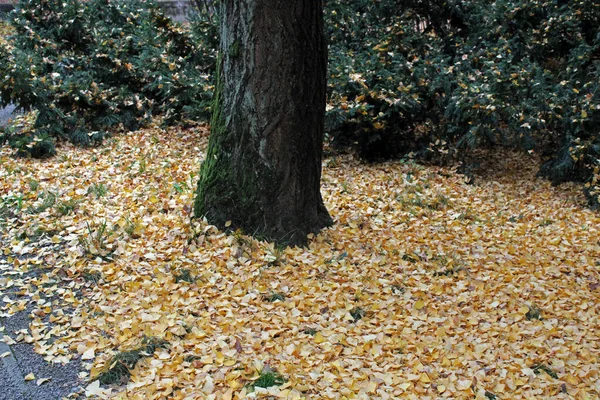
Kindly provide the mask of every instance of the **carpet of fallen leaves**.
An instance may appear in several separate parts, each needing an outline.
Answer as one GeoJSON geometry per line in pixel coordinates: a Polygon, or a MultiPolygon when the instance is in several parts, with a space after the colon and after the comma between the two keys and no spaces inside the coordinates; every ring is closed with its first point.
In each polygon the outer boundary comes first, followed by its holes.
{"type": "Polygon", "coordinates": [[[325,159],[322,183],[325,202],[336,224],[311,240],[309,248],[280,249],[240,234],[224,234],[204,222],[190,223],[190,210],[198,170],[207,141],[206,128],[161,130],[157,127],[109,140],[104,146],[85,150],[62,146],[57,157],[44,161],[15,159],[6,147],[0,152],[0,186],[4,256],[0,264],[4,305],[0,316],[9,316],[33,303],[30,329],[4,341],[27,341],[50,362],[66,362],[77,356],[87,361],[89,372],[81,373],[91,396],[131,399],[235,399],[270,396],[278,398],[537,399],[597,399],[600,395],[600,246],[599,215],[585,207],[576,186],[555,187],[535,177],[536,163],[526,156],[506,153],[495,156],[487,173],[470,186],[454,169],[395,162],[367,165],[348,155],[325,159]],[[116,352],[136,348],[146,336],[165,338],[170,345],[139,361],[126,385],[107,387],[94,380],[116,352]],[[251,392],[251,384],[264,368],[283,374],[286,384],[251,392]]]}

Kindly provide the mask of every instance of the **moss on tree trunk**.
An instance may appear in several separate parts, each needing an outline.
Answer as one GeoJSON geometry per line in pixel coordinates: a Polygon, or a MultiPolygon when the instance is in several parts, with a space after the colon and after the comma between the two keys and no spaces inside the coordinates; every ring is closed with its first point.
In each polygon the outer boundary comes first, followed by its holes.
{"type": "Polygon", "coordinates": [[[332,223],[320,193],[321,163],[326,93],[326,68],[327,58],[323,27],[323,5],[321,0],[299,0],[295,1],[261,0],[242,1],[227,0],[222,3],[221,42],[210,139],[206,158],[202,165],[194,207],[196,216],[206,216],[209,222],[223,228],[229,220],[232,228],[242,228],[244,232],[291,245],[305,244],[307,234],[317,232],[332,223]]]}

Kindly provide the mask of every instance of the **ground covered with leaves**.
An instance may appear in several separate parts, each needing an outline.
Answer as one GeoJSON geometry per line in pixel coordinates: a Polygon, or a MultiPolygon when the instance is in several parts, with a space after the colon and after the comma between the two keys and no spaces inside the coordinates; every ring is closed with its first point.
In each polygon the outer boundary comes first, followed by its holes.
{"type": "Polygon", "coordinates": [[[16,337],[4,336],[4,342],[30,342],[48,361],[64,363],[79,357],[88,365],[88,372],[82,373],[87,395],[128,399],[238,399],[250,397],[309,398],[517,399],[521,398],[592,399],[600,397],[600,272],[600,217],[584,206],[585,200],[576,185],[553,186],[535,176],[535,162],[520,154],[486,155],[488,174],[476,175],[472,185],[452,168],[428,167],[400,161],[368,165],[347,154],[326,158],[323,174],[323,196],[336,225],[311,239],[309,248],[280,249],[236,232],[228,235],[202,222],[189,223],[196,176],[207,141],[206,128],[160,130],[158,126],[109,140],[101,147],[83,150],[66,146],[51,160],[15,159],[7,146],[0,153],[0,220],[4,253],[0,263],[3,305],[0,316],[9,316],[34,304],[29,329],[16,337]]]}

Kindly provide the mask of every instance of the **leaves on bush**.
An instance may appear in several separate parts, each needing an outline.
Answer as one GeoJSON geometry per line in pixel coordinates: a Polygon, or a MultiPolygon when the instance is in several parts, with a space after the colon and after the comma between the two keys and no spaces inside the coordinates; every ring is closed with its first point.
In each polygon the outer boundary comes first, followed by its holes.
{"type": "Polygon", "coordinates": [[[214,36],[215,29],[199,20],[194,30],[185,29],[164,16],[152,0],[130,0],[122,1],[94,0],[83,2],[76,0],[21,0],[8,18],[15,34],[0,49],[0,87],[1,105],[12,103],[26,110],[36,109],[35,121],[31,130],[19,130],[5,134],[5,138],[22,155],[37,157],[51,156],[55,153],[54,144],[55,139],[65,139],[79,145],[87,146],[99,143],[110,133],[118,129],[133,130],[148,124],[153,115],[162,115],[166,124],[172,125],[188,120],[200,121],[207,118],[212,90],[211,73],[215,63],[213,46],[203,41],[214,36]]]}

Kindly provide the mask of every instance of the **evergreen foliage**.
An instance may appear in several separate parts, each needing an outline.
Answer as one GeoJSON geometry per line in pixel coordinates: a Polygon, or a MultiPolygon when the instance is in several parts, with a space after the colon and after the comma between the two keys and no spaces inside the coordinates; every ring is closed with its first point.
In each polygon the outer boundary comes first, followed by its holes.
{"type": "Polygon", "coordinates": [[[92,0],[85,2],[74,0],[21,0],[8,19],[15,32],[6,45],[0,46],[0,92],[2,105],[13,103],[26,110],[38,110],[33,131],[20,134],[16,132],[6,136],[12,146],[18,148],[20,152],[36,156],[53,155],[53,139],[66,139],[76,144],[87,146],[100,142],[107,133],[116,129],[135,130],[147,124],[153,115],[163,114],[165,124],[173,124],[188,119],[195,120],[207,118],[212,89],[210,73],[214,67],[214,48],[203,44],[207,27],[199,24],[192,33],[171,21],[161,13],[155,3],[149,0],[92,0]],[[204,35],[195,38],[194,33],[204,35]]]}
{"type": "Polygon", "coordinates": [[[400,156],[412,151],[426,158],[459,154],[478,146],[508,146],[541,152],[547,159],[540,172],[555,183],[573,180],[586,182],[586,192],[592,203],[598,204],[599,185],[600,141],[598,129],[600,121],[600,8],[596,2],[551,0],[482,2],[465,0],[444,2],[415,0],[399,3],[392,0],[346,0],[328,4],[327,16],[330,33],[330,108],[328,114],[328,129],[334,144],[357,143],[361,154],[368,159],[386,158],[400,156]]]}
{"type": "MultiPolygon", "coordinates": [[[[539,152],[545,158],[540,173],[556,184],[567,181],[582,181],[591,204],[600,205],[600,5],[586,0],[499,0],[494,2],[411,0],[400,3],[394,0],[342,0],[326,2],[326,23],[329,39],[329,101],[326,128],[333,146],[355,146],[363,158],[374,160],[415,154],[426,160],[461,157],[476,147],[506,146],[539,152]]],[[[195,18],[189,31],[169,21],[150,0],[92,0],[88,2],[48,0],[22,0],[9,18],[15,34],[0,50],[0,93],[3,105],[12,102],[25,109],[38,109],[33,132],[20,133],[9,129],[3,136],[22,153],[40,157],[54,153],[53,139],[66,139],[82,145],[95,144],[114,128],[135,129],[146,124],[152,115],[163,114],[167,124],[208,117],[217,44],[216,17],[195,18]]]]}

